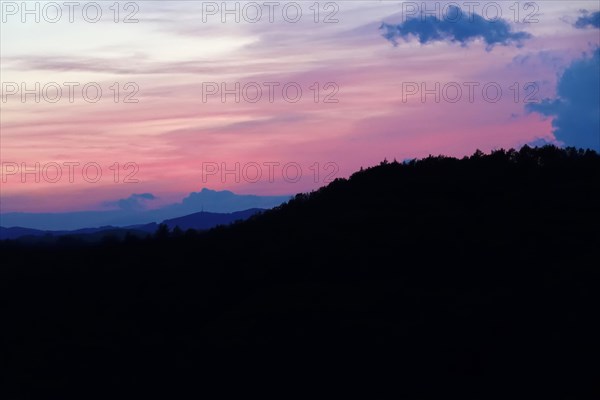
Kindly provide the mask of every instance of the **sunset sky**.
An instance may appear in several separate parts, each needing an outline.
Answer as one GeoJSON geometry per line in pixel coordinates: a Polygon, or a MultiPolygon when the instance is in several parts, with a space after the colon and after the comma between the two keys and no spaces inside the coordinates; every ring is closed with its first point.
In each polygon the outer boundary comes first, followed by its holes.
{"type": "MultiPolygon", "coordinates": [[[[377,164],[385,158],[399,160],[440,154],[459,156],[501,148],[546,143],[599,149],[600,143],[597,78],[600,38],[597,22],[598,1],[539,1],[529,6],[511,1],[499,2],[502,20],[491,22],[499,8],[478,6],[475,18],[452,22],[441,13],[424,21],[411,15],[414,10],[398,1],[349,1],[321,2],[317,23],[312,1],[298,2],[303,16],[294,24],[295,7],[283,15],[284,0],[274,9],[271,23],[266,5],[261,20],[252,23],[256,10],[240,1],[239,23],[232,14],[223,24],[221,12],[200,1],[148,1],[122,2],[116,24],[112,1],[97,2],[103,14],[98,23],[87,22],[81,7],[75,9],[72,24],[64,4],[60,20],[51,24],[57,10],[40,2],[40,22],[32,15],[22,15],[21,2],[2,2],[1,38],[1,110],[2,212],[51,212],[102,209],[135,193],[151,193],[156,199],[148,203],[153,207],[178,201],[203,187],[245,194],[282,195],[317,189],[333,177],[346,177],[358,168],[377,164]],[[38,81],[41,88],[54,81],[62,88],[62,97],[52,104],[56,89],[51,85],[38,104],[32,94],[21,99],[21,84],[32,90],[38,81]],[[248,89],[236,103],[234,95],[206,94],[223,83],[232,90],[237,82],[248,89]],[[93,184],[82,178],[82,166],[94,162],[102,168],[102,178],[93,184]],[[82,97],[82,87],[93,81],[102,88],[102,96],[95,104],[82,97]],[[51,178],[35,182],[35,174],[22,177],[22,162],[32,169],[37,162],[51,178]],[[437,84],[448,89],[436,103],[435,94],[406,93],[424,84],[432,90],[437,84]],[[490,98],[499,86],[503,91],[497,102],[486,100],[481,88],[487,85],[490,98]],[[51,183],[56,173],[51,163],[62,165],[63,178],[51,183]],[[221,176],[222,165],[233,171],[239,162],[240,179],[233,173],[221,176]],[[78,83],[71,103],[65,81],[78,83]],[[71,183],[64,163],[77,163],[71,183]],[[262,98],[254,103],[256,84],[263,88],[262,98]],[[266,82],[276,82],[271,102],[266,82]],[[465,82],[476,83],[471,100],[465,82]],[[462,96],[455,102],[456,85],[463,87],[462,96]],[[297,102],[292,102],[297,86],[303,90],[297,102]],[[138,87],[132,103],[122,101],[138,87]],[[115,82],[119,85],[119,102],[114,102],[115,82]],[[122,182],[132,172],[137,183],[122,182]],[[282,87],[288,85],[290,98],[283,98],[282,87]],[[131,13],[138,23],[123,23],[131,13]],[[299,181],[294,180],[298,166],[303,174],[299,181]],[[115,163],[119,163],[119,176],[115,184],[115,163]],[[255,180],[258,165],[263,175],[255,180]]],[[[440,10],[457,10],[440,1],[440,10]]],[[[96,12],[87,8],[87,20],[96,12]]],[[[94,97],[93,86],[87,94],[94,97]]]]}

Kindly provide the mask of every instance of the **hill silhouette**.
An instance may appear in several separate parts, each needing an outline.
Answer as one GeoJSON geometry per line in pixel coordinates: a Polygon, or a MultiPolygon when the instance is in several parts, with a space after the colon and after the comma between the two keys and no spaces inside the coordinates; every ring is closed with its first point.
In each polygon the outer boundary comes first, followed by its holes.
{"type": "Polygon", "coordinates": [[[219,225],[227,225],[237,221],[241,221],[265,210],[254,208],[246,210],[230,213],[218,213],[206,212],[204,211],[184,216],[163,221],[163,224],[167,225],[170,229],[174,229],[178,227],[183,230],[191,229],[198,230],[204,230],[212,228],[219,225]]]}
{"type": "MultiPolygon", "coordinates": [[[[87,228],[69,231],[47,231],[18,227],[5,228],[0,226],[0,240],[10,239],[25,243],[36,244],[54,244],[59,241],[84,244],[98,242],[104,240],[121,240],[134,237],[144,238],[149,234],[155,233],[159,227],[159,223],[152,223],[123,227],[106,226],[95,228],[87,228]]],[[[190,229],[201,231],[221,225],[226,225],[246,219],[265,210],[256,208],[230,213],[199,212],[162,221],[171,231],[176,228],[185,230],[190,229]]]]}
{"type": "Polygon", "coordinates": [[[232,392],[264,394],[281,386],[279,397],[342,397],[349,394],[366,398],[583,398],[594,391],[593,348],[599,333],[596,327],[600,237],[600,155],[588,150],[525,147],[520,150],[498,151],[458,159],[440,156],[403,163],[385,161],[309,194],[300,194],[285,204],[236,224],[204,232],[170,231],[163,225],[152,238],[115,240],[90,247],[61,242],[54,246],[30,246],[9,241],[2,242],[5,349],[5,389],[11,398],[65,398],[71,394],[86,398],[99,398],[110,393],[175,397],[185,394],[197,397],[216,387],[222,397],[232,392]]]}

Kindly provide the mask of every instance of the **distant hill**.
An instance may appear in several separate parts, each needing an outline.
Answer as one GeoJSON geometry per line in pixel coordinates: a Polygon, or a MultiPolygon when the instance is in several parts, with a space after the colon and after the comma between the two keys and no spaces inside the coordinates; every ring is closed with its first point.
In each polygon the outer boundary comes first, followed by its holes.
{"type": "Polygon", "coordinates": [[[188,215],[163,221],[162,223],[167,225],[171,230],[177,226],[184,230],[190,229],[201,230],[206,230],[217,226],[218,225],[226,225],[237,221],[241,221],[266,210],[258,209],[251,209],[232,213],[221,213],[201,212],[188,215]]]}
{"type": "Polygon", "coordinates": [[[0,240],[9,239],[14,239],[25,236],[42,236],[48,233],[44,231],[34,229],[18,227],[5,228],[0,226],[0,240]]]}
{"type": "MultiPolygon", "coordinates": [[[[35,242],[50,242],[60,237],[69,236],[80,239],[86,242],[97,242],[108,236],[112,236],[117,239],[123,239],[128,235],[132,235],[140,238],[155,232],[160,224],[154,223],[136,225],[125,227],[106,226],[95,228],[87,228],[75,230],[52,231],[48,230],[40,230],[18,227],[5,228],[0,226],[0,240],[21,238],[22,241],[35,242]]],[[[221,213],[201,212],[163,221],[162,224],[166,224],[171,230],[178,226],[182,229],[206,230],[221,225],[225,225],[244,220],[252,216],[266,210],[260,209],[252,209],[243,211],[231,213],[221,213]]]]}
{"type": "Polygon", "coordinates": [[[488,155],[479,152],[461,159],[439,156],[403,163],[384,161],[311,193],[299,194],[283,205],[234,224],[199,233],[158,231],[151,239],[104,242],[95,246],[46,246],[1,242],[0,282],[6,306],[3,315],[5,390],[13,389],[7,398],[79,398],[91,389],[98,398],[109,398],[131,382],[133,398],[198,398],[212,388],[219,396],[236,398],[272,388],[279,398],[362,398],[425,399],[592,398],[598,376],[590,366],[599,335],[597,326],[600,234],[600,157],[596,152],[548,147],[533,149],[526,146],[519,150],[500,150],[488,155]]]}

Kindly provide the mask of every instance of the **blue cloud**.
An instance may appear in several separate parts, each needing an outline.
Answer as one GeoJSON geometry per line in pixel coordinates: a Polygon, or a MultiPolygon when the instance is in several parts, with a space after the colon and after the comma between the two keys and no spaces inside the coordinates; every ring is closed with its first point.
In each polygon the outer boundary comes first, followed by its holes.
{"type": "Polygon", "coordinates": [[[549,117],[553,117],[552,125],[555,137],[567,145],[582,148],[588,148],[600,150],[600,48],[596,48],[592,55],[576,60],[567,68],[559,79],[557,90],[558,97],[554,99],[544,99],[540,104],[529,104],[526,109],[530,112],[536,112],[549,117]]]}
{"type": "Polygon", "coordinates": [[[401,38],[408,42],[411,36],[416,36],[421,44],[440,41],[458,42],[465,46],[479,37],[486,43],[488,52],[496,45],[509,45],[514,44],[518,47],[522,47],[522,41],[532,36],[526,32],[513,32],[509,23],[501,19],[490,21],[475,13],[465,17],[461,9],[455,6],[449,6],[448,18],[440,19],[434,16],[430,16],[424,20],[419,17],[407,18],[405,22],[396,25],[383,23],[379,29],[383,31],[382,36],[397,46],[397,39],[401,38]]]}
{"type": "Polygon", "coordinates": [[[221,213],[225,213],[255,208],[261,208],[268,209],[277,206],[290,199],[290,196],[268,196],[246,195],[239,195],[227,190],[223,191],[217,191],[204,188],[199,192],[192,192],[178,204],[171,206],[172,209],[176,209],[179,214],[183,215],[188,214],[202,210],[221,213]]]}
{"type": "Polygon", "coordinates": [[[582,15],[577,20],[574,25],[577,29],[584,29],[590,27],[600,28],[600,11],[595,12],[590,14],[587,10],[583,10],[582,15]]]}
{"type": "Polygon", "coordinates": [[[114,201],[105,202],[103,206],[112,207],[116,207],[121,210],[128,211],[140,211],[146,209],[146,200],[155,200],[156,198],[153,194],[149,193],[144,193],[142,194],[133,194],[127,198],[114,201]]]}

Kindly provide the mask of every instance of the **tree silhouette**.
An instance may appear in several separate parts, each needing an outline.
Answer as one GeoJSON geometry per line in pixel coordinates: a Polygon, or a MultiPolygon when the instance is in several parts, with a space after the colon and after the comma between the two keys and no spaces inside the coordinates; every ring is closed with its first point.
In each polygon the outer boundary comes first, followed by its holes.
{"type": "Polygon", "coordinates": [[[170,232],[169,227],[165,224],[160,224],[156,232],[155,233],[155,238],[160,241],[164,241],[170,237],[170,232]]]}

